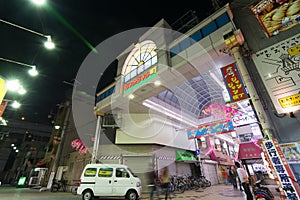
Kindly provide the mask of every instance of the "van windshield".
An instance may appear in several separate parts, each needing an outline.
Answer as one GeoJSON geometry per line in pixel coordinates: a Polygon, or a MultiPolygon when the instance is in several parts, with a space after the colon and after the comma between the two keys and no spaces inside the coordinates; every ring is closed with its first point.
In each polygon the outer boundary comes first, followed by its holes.
{"type": "Polygon", "coordinates": [[[136,176],[130,168],[127,168],[128,171],[135,177],[137,177],[137,174],[136,176]]]}

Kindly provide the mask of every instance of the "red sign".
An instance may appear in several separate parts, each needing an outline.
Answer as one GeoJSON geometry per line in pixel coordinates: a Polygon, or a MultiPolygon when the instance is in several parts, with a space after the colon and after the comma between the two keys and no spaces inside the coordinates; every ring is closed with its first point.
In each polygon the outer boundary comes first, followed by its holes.
{"type": "Polygon", "coordinates": [[[86,154],[88,149],[83,143],[81,140],[77,139],[76,139],[74,140],[73,140],[71,144],[72,148],[79,152],[81,154],[86,154]]]}
{"type": "Polygon", "coordinates": [[[243,100],[247,98],[248,97],[243,83],[235,63],[233,63],[221,68],[222,75],[231,100],[231,102],[235,102],[243,100]]]}
{"type": "Polygon", "coordinates": [[[248,159],[261,158],[262,149],[259,145],[254,143],[255,142],[249,142],[245,143],[241,143],[239,146],[239,150],[238,157],[240,159],[248,159]]]}
{"type": "Polygon", "coordinates": [[[8,103],[8,100],[3,100],[0,105],[0,116],[1,118],[5,110],[8,103]]]}

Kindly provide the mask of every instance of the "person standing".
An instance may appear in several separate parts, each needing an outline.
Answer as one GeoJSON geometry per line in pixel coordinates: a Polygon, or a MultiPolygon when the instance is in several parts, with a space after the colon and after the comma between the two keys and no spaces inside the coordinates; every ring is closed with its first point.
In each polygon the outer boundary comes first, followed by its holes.
{"type": "Polygon", "coordinates": [[[222,171],[221,171],[225,185],[229,184],[228,183],[228,174],[226,170],[222,168],[222,171]]]}
{"type": "Polygon", "coordinates": [[[165,193],[165,200],[167,200],[169,196],[170,179],[170,177],[169,172],[167,167],[165,167],[162,172],[161,180],[162,188],[164,189],[165,193]]]}
{"type": "Polygon", "coordinates": [[[249,179],[246,171],[242,168],[241,167],[240,163],[236,162],[235,161],[235,165],[237,168],[237,174],[241,182],[244,189],[244,191],[247,197],[247,200],[253,200],[253,196],[251,191],[250,188],[249,179]]]}

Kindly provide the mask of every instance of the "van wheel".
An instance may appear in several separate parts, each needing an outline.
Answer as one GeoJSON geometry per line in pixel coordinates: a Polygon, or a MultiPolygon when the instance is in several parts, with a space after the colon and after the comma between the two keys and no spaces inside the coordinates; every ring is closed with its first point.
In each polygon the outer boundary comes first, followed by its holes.
{"type": "Polygon", "coordinates": [[[126,199],[129,200],[137,200],[138,199],[138,195],[137,195],[136,191],[132,190],[129,190],[126,195],[126,199]]]}
{"type": "Polygon", "coordinates": [[[90,190],[85,190],[82,195],[82,200],[92,200],[93,198],[93,192],[90,190]]]}

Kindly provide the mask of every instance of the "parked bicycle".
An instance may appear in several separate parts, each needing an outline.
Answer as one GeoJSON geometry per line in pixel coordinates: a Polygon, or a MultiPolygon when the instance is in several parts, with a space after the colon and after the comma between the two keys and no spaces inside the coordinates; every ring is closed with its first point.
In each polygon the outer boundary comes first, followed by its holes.
{"type": "Polygon", "coordinates": [[[70,190],[72,194],[77,195],[77,190],[80,184],[80,182],[79,181],[75,181],[75,183],[74,184],[70,186],[70,190]]]}
{"type": "Polygon", "coordinates": [[[66,192],[67,180],[62,180],[60,181],[54,180],[52,184],[51,190],[49,191],[53,192],[57,192],[59,191],[66,192]]]}

